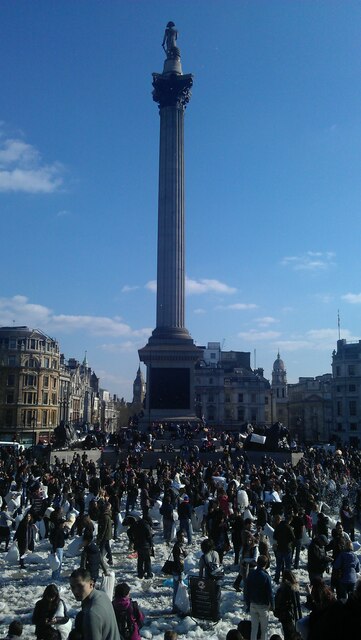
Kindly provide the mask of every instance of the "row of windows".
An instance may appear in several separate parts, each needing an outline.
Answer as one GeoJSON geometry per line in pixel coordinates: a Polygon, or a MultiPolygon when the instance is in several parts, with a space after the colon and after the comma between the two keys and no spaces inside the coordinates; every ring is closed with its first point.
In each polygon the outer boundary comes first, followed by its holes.
{"type": "MultiPolygon", "coordinates": [[[[38,400],[37,393],[33,392],[24,392],[23,395],[23,404],[38,405],[38,400]]],[[[43,392],[42,397],[42,403],[40,404],[46,405],[48,404],[57,405],[57,394],[53,393],[50,397],[48,392],[43,392]]],[[[6,404],[15,404],[15,396],[13,392],[11,392],[6,394],[6,404]]]]}
{"type": "MultiPolygon", "coordinates": [[[[347,374],[345,375],[351,376],[355,376],[356,374],[356,365],[352,364],[349,364],[347,367],[347,374]]],[[[336,367],[336,376],[339,377],[342,375],[341,371],[341,367],[342,366],[338,365],[336,367]]]]}
{"type": "MultiPolygon", "coordinates": [[[[348,390],[351,394],[352,393],[357,391],[357,388],[355,384],[352,384],[348,385],[348,390]]],[[[338,385],[336,387],[336,392],[338,393],[342,392],[344,386],[338,385]]]]}
{"type": "MultiPolygon", "coordinates": [[[[23,386],[25,387],[29,386],[33,386],[37,387],[38,377],[34,375],[30,374],[25,374],[23,380],[23,386]]],[[[52,388],[56,390],[57,384],[57,379],[53,377],[49,378],[47,375],[42,377],[42,386],[45,388],[49,388],[49,381],[52,388]]],[[[7,387],[11,387],[15,385],[15,374],[9,374],[7,380],[7,387]]]]}
{"type": "MultiPolygon", "coordinates": [[[[48,358],[49,357],[44,357],[42,361],[42,367],[47,369],[51,369],[58,370],[58,364],[56,360],[48,358]]],[[[30,358],[24,362],[24,368],[32,368],[39,369],[41,365],[40,361],[36,358],[30,358]]],[[[19,362],[16,355],[8,355],[8,366],[14,367],[18,366],[19,362]]]]}
{"type": "Polygon", "coordinates": [[[45,350],[48,352],[52,352],[53,350],[57,350],[56,346],[56,342],[52,341],[47,341],[31,338],[32,339],[20,338],[19,339],[13,338],[0,338],[0,348],[10,349],[33,350],[45,350]]]}
{"type": "MultiPolygon", "coordinates": [[[[53,410],[51,411],[44,410],[40,411],[29,410],[22,412],[22,426],[35,429],[35,428],[39,423],[43,426],[55,426],[57,421],[56,411],[53,410]]],[[[10,427],[16,424],[16,415],[13,411],[9,410],[5,413],[6,426],[10,427]]]]}
{"type": "MultiPolygon", "coordinates": [[[[355,400],[350,400],[348,403],[348,415],[351,416],[356,416],[358,415],[357,410],[357,401],[355,400]]],[[[343,402],[341,401],[337,401],[337,409],[336,407],[337,416],[339,417],[343,415],[343,402]]]]}

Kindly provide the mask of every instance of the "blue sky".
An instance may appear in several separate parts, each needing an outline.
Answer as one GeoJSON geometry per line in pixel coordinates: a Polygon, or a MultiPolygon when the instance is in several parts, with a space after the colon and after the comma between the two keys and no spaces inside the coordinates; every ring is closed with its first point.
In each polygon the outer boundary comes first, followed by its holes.
{"type": "Polygon", "coordinates": [[[269,378],[279,348],[291,382],[330,371],[331,355],[337,339],[337,309],[341,318],[341,336],[349,341],[360,339],[361,283],[360,279],[361,195],[361,2],[349,0],[219,0],[143,0],[68,0],[6,1],[0,2],[0,188],[1,250],[0,325],[23,324],[39,328],[58,339],[65,356],[82,359],[85,351],[104,388],[131,400],[132,384],[139,363],[137,349],[145,344],[155,324],[155,300],[159,116],[151,95],[151,73],[162,71],[164,55],[161,46],[165,24],[172,19],[178,28],[184,73],[194,73],[193,97],[185,113],[187,326],[197,344],[218,341],[227,349],[250,351],[269,378]]]}

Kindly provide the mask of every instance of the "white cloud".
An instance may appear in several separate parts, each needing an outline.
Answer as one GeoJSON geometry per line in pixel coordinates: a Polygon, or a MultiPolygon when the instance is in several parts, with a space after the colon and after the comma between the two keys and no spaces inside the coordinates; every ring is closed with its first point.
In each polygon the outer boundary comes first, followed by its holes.
{"type": "Polygon", "coordinates": [[[150,335],[151,330],[147,328],[136,330],[132,329],[129,325],[123,322],[121,318],[116,316],[113,318],[102,316],[54,314],[52,310],[45,306],[36,304],[29,303],[27,297],[18,295],[11,298],[0,298],[0,326],[12,326],[14,321],[20,325],[26,325],[32,328],[40,328],[45,331],[68,333],[73,333],[79,331],[86,332],[91,335],[120,337],[124,336],[141,337],[146,337],[150,335]]]}
{"type": "Polygon", "coordinates": [[[261,327],[266,327],[268,326],[279,322],[280,321],[275,318],[270,316],[263,316],[265,317],[257,318],[256,321],[261,327]]]}
{"type": "Polygon", "coordinates": [[[156,280],[151,280],[146,283],[145,288],[153,292],[156,292],[157,290],[157,284],[156,280]]]}
{"type": "Polygon", "coordinates": [[[335,252],[319,252],[309,251],[304,254],[299,256],[285,256],[281,262],[283,266],[289,267],[296,271],[300,270],[315,271],[325,270],[334,265],[335,252]]]}
{"type": "Polygon", "coordinates": [[[258,307],[258,305],[251,303],[233,303],[235,304],[225,305],[218,305],[215,309],[222,310],[243,310],[254,309],[258,307]]]}
{"type": "MultiPolygon", "coordinates": [[[[312,350],[313,352],[318,351],[331,351],[335,348],[338,338],[338,328],[323,328],[321,329],[311,329],[301,336],[296,336],[289,340],[277,341],[277,346],[283,351],[312,350]]],[[[342,332],[341,337],[351,342],[357,340],[357,338],[353,336],[349,330],[345,329],[342,332]]]]}
{"type": "Polygon", "coordinates": [[[361,293],[357,294],[349,293],[342,296],[342,299],[351,304],[361,304],[361,293]]]}
{"type": "Polygon", "coordinates": [[[61,210],[56,213],[56,217],[59,218],[66,217],[70,215],[70,211],[63,209],[65,210],[61,210]]]}
{"type": "Polygon", "coordinates": [[[281,336],[281,333],[279,332],[268,330],[270,331],[260,331],[253,329],[246,332],[242,332],[238,333],[238,337],[248,341],[273,340],[281,336]]]}
{"type": "Polygon", "coordinates": [[[215,279],[202,279],[196,280],[186,277],[185,282],[185,288],[186,294],[190,295],[195,294],[203,294],[211,292],[216,293],[228,294],[232,294],[236,292],[236,288],[230,286],[215,279]]]}
{"type": "Polygon", "coordinates": [[[136,286],[124,285],[121,290],[122,293],[127,293],[139,289],[139,286],[135,285],[136,286]]]}
{"type": "MultiPolygon", "coordinates": [[[[196,280],[186,277],[185,280],[185,294],[188,295],[202,294],[211,293],[232,294],[236,292],[236,288],[230,287],[230,286],[215,279],[202,279],[196,280]]],[[[152,280],[146,283],[145,288],[155,293],[157,289],[157,284],[156,280],[152,280]]]]}
{"type": "Polygon", "coordinates": [[[198,315],[205,314],[206,312],[206,310],[202,308],[196,308],[198,309],[194,309],[193,313],[198,315]]]}
{"type": "Polygon", "coordinates": [[[60,163],[45,164],[38,150],[33,146],[19,139],[8,138],[0,140],[0,192],[49,193],[56,191],[60,188],[63,182],[62,174],[63,168],[60,163]]]}

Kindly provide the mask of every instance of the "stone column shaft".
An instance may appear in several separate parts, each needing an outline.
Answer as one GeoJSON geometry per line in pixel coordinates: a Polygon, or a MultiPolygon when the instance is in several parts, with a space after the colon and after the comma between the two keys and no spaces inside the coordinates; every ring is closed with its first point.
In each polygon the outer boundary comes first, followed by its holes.
{"type": "Polygon", "coordinates": [[[160,138],[159,171],[158,226],[157,300],[157,328],[184,328],[184,313],[185,264],[184,247],[184,112],[182,106],[166,106],[160,108],[160,138]]]}

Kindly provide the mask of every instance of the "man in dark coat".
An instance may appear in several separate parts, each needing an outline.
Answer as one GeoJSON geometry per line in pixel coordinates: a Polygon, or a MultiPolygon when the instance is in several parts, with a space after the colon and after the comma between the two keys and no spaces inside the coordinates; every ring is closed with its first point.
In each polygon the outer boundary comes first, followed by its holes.
{"type": "Polygon", "coordinates": [[[132,528],[132,532],[134,543],[134,547],[138,554],[137,567],[138,578],[148,577],[149,578],[153,577],[151,562],[151,553],[153,545],[151,526],[151,521],[149,517],[144,517],[137,521],[132,528]]]}
{"type": "Polygon", "coordinates": [[[92,533],[86,530],[83,535],[83,550],[81,556],[80,568],[89,572],[93,581],[94,585],[99,577],[100,566],[101,567],[105,575],[109,575],[107,569],[100,551],[96,543],[94,542],[92,533]]]}

